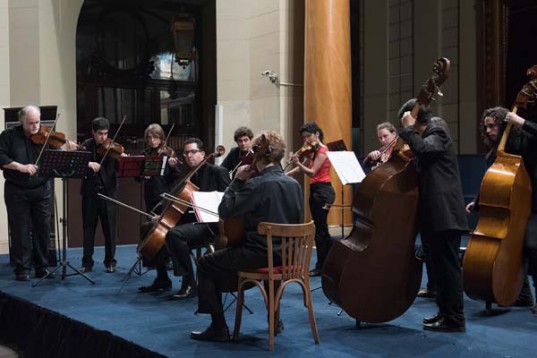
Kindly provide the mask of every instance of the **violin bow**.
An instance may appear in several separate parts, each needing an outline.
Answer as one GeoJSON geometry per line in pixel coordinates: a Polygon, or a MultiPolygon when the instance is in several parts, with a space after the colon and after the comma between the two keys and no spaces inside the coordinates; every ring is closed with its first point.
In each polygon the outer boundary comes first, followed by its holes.
{"type": "Polygon", "coordinates": [[[168,146],[167,145],[168,140],[171,135],[171,133],[172,133],[175,126],[175,122],[173,122],[171,127],[164,141],[164,145],[168,146]]]}
{"type": "Polygon", "coordinates": [[[56,124],[60,116],[60,113],[57,113],[56,117],[54,121],[51,129],[48,133],[45,141],[36,160],[34,165],[37,165],[43,153],[45,148],[49,141],[49,139],[52,133],[55,129],[56,124]]]}
{"type": "Polygon", "coordinates": [[[103,162],[109,153],[111,148],[125,121],[127,117],[127,115],[125,114],[120,125],[113,138],[112,139],[111,143],[108,147],[104,155],[99,164],[100,165],[102,165],[103,162]]]}

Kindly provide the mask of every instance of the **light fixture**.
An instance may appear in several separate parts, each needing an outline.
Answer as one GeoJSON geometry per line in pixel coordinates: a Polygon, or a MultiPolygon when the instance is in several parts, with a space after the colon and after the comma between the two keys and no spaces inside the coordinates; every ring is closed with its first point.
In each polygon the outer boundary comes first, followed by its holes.
{"type": "Polygon", "coordinates": [[[189,65],[193,58],[194,54],[194,41],[195,19],[187,15],[182,15],[172,20],[171,25],[171,29],[174,41],[174,45],[176,60],[177,63],[184,68],[189,65]]]}

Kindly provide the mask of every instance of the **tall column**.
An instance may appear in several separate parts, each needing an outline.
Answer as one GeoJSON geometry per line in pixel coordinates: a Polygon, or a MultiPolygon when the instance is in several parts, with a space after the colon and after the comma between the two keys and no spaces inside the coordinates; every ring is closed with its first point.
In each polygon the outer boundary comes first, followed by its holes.
{"type": "MultiPolygon", "coordinates": [[[[321,127],[324,133],[324,143],[343,139],[348,149],[351,150],[351,73],[350,50],[350,25],[349,0],[305,0],[305,67],[304,80],[304,110],[305,122],[314,121],[321,127]]],[[[335,172],[331,172],[332,182],[337,197],[335,204],[342,204],[342,186],[335,172]]],[[[341,210],[333,208],[328,219],[330,225],[341,225],[341,210]]],[[[344,204],[349,205],[352,200],[352,192],[350,187],[344,187],[344,204]]],[[[346,225],[351,223],[351,209],[345,209],[344,219],[346,225]]]]}

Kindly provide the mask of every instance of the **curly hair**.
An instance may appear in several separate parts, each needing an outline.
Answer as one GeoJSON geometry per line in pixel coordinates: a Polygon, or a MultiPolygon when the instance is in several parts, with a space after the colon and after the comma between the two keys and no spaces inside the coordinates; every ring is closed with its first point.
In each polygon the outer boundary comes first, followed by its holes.
{"type": "Polygon", "coordinates": [[[499,106],[495,106],[497,107],[493,107],[485,109],[481,117],[480,124],[480,134],[482,138],[485,145],[490,148],[496,145],[489,138],[486,133],[486,127],[484,123],[485,118],[490,117],[494,119],[494,124],[498,126],[498,139],[502,136],[506,126],[504,119],[508,112],[506,108],[499,106]]]}
{"type": "Polygon", "coordinates": [[[238,128],[237,128],[234,133],[234,141],[237,142],[239,138],[246,136],[251,140],[253,137],[253,133],[251,129],[247,127],[243,126],[242,126],[238,128]]]}
{"type": "Polygon", "coordinates": [[[313,134],[317,132],[319,133],[319,139],[322,143],[324,136],[324,134],[321,128],[314,122],[308,122],[306,123],[300,127],[299,132],[302,136],[303,132],[313,133],[313,134]]]}
{"type": "Polygon", "coordinates": [[[256,136],[253,140],[254,161],[257,161],[265,164],[274,163],[279,163],[285,155],[286,149],[286,144],[284,139],[278,132],[274,131],[264,131],[256,136]]]}

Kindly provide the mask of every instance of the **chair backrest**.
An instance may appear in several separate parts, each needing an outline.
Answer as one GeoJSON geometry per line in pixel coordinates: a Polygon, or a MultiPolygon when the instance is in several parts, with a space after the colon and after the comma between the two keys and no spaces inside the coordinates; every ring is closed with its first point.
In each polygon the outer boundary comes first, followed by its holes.
{"type": "Polygon", "coordinates": [[[262,235],[266,235],[267,241],[268,264],[269,274],[271,278],[274,276],[275,272],[282,275],[283,280],[291,279],[297,277],[307,278],[308,276],[311,255],[314,243],[315,226],[312,220],[308,223],[302,224],[280,224],[265,222],[258,223],[258,233],[262,235]],[[282,261],[281,265],[274,271],[273,243],[273,239],[279,239],[281,243],[281,257],[282,261]]]}

